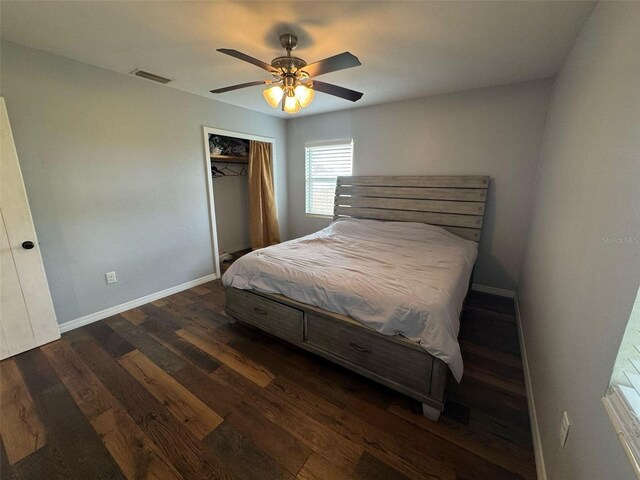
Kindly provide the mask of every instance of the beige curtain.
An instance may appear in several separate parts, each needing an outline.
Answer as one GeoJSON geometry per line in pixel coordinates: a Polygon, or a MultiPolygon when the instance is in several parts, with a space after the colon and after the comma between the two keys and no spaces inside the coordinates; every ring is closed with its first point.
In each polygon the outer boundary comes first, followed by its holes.
{"type": "Polygon", "coordinates": [[[271,156],[271,144],[266,142],[250,141],[248,178],[249,186],[249,230],[252,249],[257,249],[279,243],[280,239],[279,228],[275,203],[271,156]]]}

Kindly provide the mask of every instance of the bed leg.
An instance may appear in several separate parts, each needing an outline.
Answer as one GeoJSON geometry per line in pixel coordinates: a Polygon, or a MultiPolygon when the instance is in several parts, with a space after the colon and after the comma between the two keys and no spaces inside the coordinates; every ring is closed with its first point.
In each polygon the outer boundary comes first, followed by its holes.
{"type": "Polygon", "coordinates": [[[436,421],[438,421],[441,411],[439,408],[435,408],[429,405],[423,403],[422,406],[423,415],[431,420],[436,421]]]}
{"type": "Polygon", "coordinates": [[[226,310],[225,309],[224,314],[228,319],[229,323],[233,324],[237,323],[237,319],[228,311],[226,310]]]}

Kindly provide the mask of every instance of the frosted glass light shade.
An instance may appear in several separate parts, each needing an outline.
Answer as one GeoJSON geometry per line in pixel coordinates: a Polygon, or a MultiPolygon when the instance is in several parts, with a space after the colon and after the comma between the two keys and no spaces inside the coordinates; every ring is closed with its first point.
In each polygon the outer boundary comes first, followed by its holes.
{"type": "Polygon", "coordinates": [[[281,100],[284,93],[283,89],[279,85],[275,85],[264,90],[263,95],[268,104],[274,108],[276,108],[281,100]]]}
{"type": "Polygon", "coordinates": [[[288,113],[293,114],[299,112],[301,109],[301,105],[297,98],[294,96],[286,96],[284,102],[284,111],[288,113]]]}
{"type": "Polygon", "coordinates": [[[314,90],[305,85],[299,84],[295,89],[295,96],[299,102],[301,107],[306,107],[311,104],[314,98],[314,90]]]}

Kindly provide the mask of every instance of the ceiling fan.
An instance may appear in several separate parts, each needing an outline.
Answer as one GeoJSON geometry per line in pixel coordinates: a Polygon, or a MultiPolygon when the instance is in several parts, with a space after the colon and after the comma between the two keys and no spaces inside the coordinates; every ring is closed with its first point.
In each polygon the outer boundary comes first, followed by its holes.
{"type": "Polygon", "coordinates": [[[346,88],[313,79],[320,75],[362,65],[357,57],[349,52],[345,52],[314,63],[308,64],[300,58],[292,56],[291,52],[296,48],[298,41],[297,37],[290,33],[280,35],[280,42],[287,55],[274,58],[269,64],[233,49],[216,49],[220,52],[255,65],[270,73],[276,80],[262,80],[244,83],[212,90],[211,93],[219,94],[234,90],[260,85],[271,85],[263,91],[263,95],[268,104],[276,109],[281,102],[283,111],[293,114],[298,112],[313,101],[315,91],[324,93],[355,102],[362,97],[363,93],[346,88]]]}

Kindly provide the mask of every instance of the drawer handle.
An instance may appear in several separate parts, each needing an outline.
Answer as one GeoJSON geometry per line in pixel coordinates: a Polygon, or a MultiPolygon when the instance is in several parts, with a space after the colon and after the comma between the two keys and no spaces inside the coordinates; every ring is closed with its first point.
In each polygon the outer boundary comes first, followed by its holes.
{"type": "Polygon", "coordinates": [[[355,343],[351,342],[350,345],[351,347],[357,351],[370,354],[372,351],[370,349],[360,346],[355,343]]]}
{"type": "Polygon", "coordinates": [[[267,311],[264,310],[256,307],[254,307],[254,311],[259,314],[262,315],[267,315],[267,311]]]}

